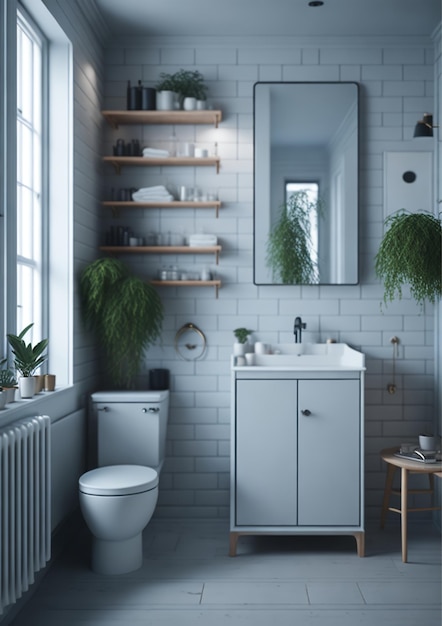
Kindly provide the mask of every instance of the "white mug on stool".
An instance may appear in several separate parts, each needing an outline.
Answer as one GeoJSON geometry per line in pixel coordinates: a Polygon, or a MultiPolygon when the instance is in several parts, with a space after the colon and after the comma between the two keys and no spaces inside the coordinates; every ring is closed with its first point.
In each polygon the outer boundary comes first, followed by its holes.
{"type": "Polygon", "coordinates": [[[436,449],[436,437],[429,435],[422,434],[420,435],[419,436],[419,446],[421,450],[428,451],[435,451],[436,449]]]}

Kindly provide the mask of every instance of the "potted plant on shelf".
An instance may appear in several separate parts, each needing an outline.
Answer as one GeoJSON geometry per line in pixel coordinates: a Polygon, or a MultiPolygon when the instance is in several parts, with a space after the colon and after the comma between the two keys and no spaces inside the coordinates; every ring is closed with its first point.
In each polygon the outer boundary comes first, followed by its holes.
{"type": "Polygon", "coordinates": [[[23,329],[19,335],[10,334],[6,335],[14,356],[14,365],[16,369],[21,375],[18,380],[20,394],[22,398],[32,398],[35,393],[35,381],[34,372],[47,360],[47,355],[43,354],[48,345],[48,339],[43,339],[34,346],[25,342],[24,337],[28,331],[33,327],[33,322],[23,329]]]}
{"type": "Polygon", "coordinates": [[[178,97],[178,93],[176,90],[176,82],[172,74],[164,73],[164,72],[160,74],[160,79],[155,86],[156,92],[156,106],[157,110],[174,110],[178,97]]]}
{"type": "Polygon", "coordinates": [[[201,102],[205,102],[207,90],[202,74],[198,71],[190,71],[181,69],[173,75],[176,82],[176,88],[180,96],[180,105],[186,110],[193,110],[197,108],[197,103],[199,102],[199,108],[202,108],[201,102]]]}
{"type": "MultiPolygon", "coordinates": [[[[13,373],[9,367],[3,367],[0,371],[0,386],[3,391],[5,402],[6,404],[14,401],[16,388],[17,388],[17,382],[15,377],[13,373]]],[[[7,363],[7,359],[5,358],[0,361],[0,368],[7,363]]]]}
{"type": "Polygon", "coordinates": [[[428,212],[409,213],[403,209],[385,219],[387,230],[382,240],[377,254],[375,258],[375,270],[378,277],[384,282],[384,303],[391,301],[396,297],[402,299],[402,289],[405,285],[409,285],[411,295],[422,308],[425,299],[434,304],[442,295],[441,262],[442,258],[442,227],[440,218],[428,212]]]}
{"type": "Polygon", "coordinates": [[[161,334],[163,315],[163,306],[160,298],[154,287],[132,274],[122,262],[114,258],[102,258],[93,262],[85,268],[80,279],[80,285],[83,317],[88,328],[94,332],[106,355],[105,363],[113,386],[121,386],[128,389],[134,387],[136,376],[141,368],[144,352],[161,334]]]}
{"type": "Polygon", "coordinates": [[[318,282],[318,267],[311,254],[312,245],[310,231],[310,216],[313,211],[319,214],[320,208],[319,202],[312,202],[305,191],[295,191],[280,208],[280,214],[278,220],[271,230],[267,243],[267,256],[266,261],[273,273],[274,280],[284,284],[314,284],[318,282]]]}
{"type": "Polygon", "coordinates": [[[247,351],[249,351],[248,337],[253,333],[253,331],[243,327],[241,327],[234,330],[234,335],[237,340],[233,346],[233,354],[236,356],[244,356],[247,351]]]}
{"type": "Polygon", "coordinates": [[[157,109],[168,108],[166,109],[175,108],[171,101],[173,102],[173,97],[163,95],[165,91],[178,94],[179,105],[186,110],[192,110],[197,108],[197,101],[200,109],[206,107],[202,103],[206,101],[207,88],[202,75],[198,70],[193,71],[181,69],[174,74],[160,73],[160,80],[156,86],[159,97],[157,95],[157,109]],[[166,98],[168,99],[165,105],[166,98]]]}

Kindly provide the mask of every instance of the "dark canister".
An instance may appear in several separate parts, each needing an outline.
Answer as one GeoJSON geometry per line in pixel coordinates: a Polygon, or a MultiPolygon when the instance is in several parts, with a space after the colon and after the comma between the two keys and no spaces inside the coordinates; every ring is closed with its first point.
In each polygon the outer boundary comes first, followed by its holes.
{"type": "Polygon", "coordinates": [[[156,91],[154,88],[146,87],[142,87],[141,92],[141,110],[156,110],[156,91]]]}
{"type": "Polygon", "coordinates": [[[150,369],[149,372],[149,386],[150,390],[165,390],[169,389],[169,369],[150,369]]]}
{"type": "Polygon", "coordinates": [[[127,110],[141,110],[141,81],[138,81],[138,86],[132,87],[129,80],[127,90],[127,110]]]}

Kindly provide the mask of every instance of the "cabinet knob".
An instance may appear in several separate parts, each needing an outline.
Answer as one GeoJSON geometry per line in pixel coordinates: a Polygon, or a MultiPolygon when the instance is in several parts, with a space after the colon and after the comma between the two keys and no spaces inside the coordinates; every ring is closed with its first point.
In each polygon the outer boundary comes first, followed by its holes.
{"type": "Polygon", "coordinates": [[[311,415],[311,411],[307,409],[303,410],[301,410],[302,415],[306,416],[310,416],[311,415]]]}

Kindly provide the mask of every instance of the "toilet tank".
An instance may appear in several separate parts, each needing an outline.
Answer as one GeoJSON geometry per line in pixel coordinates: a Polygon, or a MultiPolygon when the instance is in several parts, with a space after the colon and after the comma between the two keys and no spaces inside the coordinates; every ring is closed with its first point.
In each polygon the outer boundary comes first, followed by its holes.
{"type": "Polygon", "coordinates": [[[148,466],[160,472],[164,461],[165,454],[166,436],[169,408],[169,391],[121,391],[95,392],[91,397],[93,413],[96,421],[97,437],[97,458],[98,466],[129,464],[148,466]]]}

